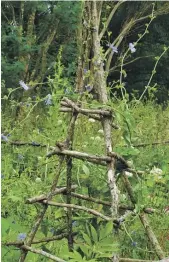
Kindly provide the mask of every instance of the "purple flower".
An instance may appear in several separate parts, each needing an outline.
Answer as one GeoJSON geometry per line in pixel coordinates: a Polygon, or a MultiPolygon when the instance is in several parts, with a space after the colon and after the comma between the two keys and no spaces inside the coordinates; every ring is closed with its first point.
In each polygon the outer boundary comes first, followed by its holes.
{"type": "Polygon", "coordinates": [[[1,140],[8,142],[8,137],[3,134],[1,134],[1,140]]]}
{"type": "Polygon", "coordinates": [[[134,247],[138,246],[137,245],[137,242],[134,241],[130,244],[134,247]]]}
{"type": "Polygon", "coordinates": [[[48,94],[45,100],[45,104],[47,105],[51,105],[52,103],[52,95],[50,94],[48,94]]]}
{"type": "Polygon", "coordinates": [[[90,92],[93,88],[93,86],[87,85],[85,87],[86,91],[90,92]]]}
{"type": "Polygon", "coordinates": [[[85,67],[84,72],[85,75],[88,71],[85,67]]]}
{"type": "Polygon", "coordinates": [[[20,81],[19,82],[19,83],[22,88],[27,91],[29,88],[22,80],[20,81]]]}
{"type": "Polygon", "coordinates": [[[106,45],[110,47],[108,48],[111,48],[114,53],[118,53],[118,51],[117,47],[116,47],[112,44],[110,44],[106,45]]]}
{"type": "Polygon", "coordinates": [[[136,51],[136,48],[135,48],[133,43],[129,43],[129,48],[132,54],[133,53],[136,51]]]}
{"type": "Polygon", "coordinates": [[[1,173],[1,179],[5,178],[4,177],[3,173],[2,175],[1,173]]]}
{"type": "Polygon", "coordinates": [[[19,233],[17,237],[18,242],[19,241],[23,241],[26,237],[26,233],[19,233]]]}

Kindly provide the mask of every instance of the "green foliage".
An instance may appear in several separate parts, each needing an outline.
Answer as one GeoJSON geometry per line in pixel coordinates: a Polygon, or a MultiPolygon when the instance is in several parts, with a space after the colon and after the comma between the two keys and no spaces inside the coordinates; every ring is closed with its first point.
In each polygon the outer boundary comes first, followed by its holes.
{"type": "MultiPolygon", "coordinates": [[[[19,234],[28,234],[37,216],[41,211],[42,206],[38,204],[30,205],[24,203],[28,198],[48,193],[56,173],[59,161],[58,157],[54,156],[48,159],[46,157],[50,150],[50,146],[55,146],[56,141],[64,141],[67,133],[67,127],[71,116],[60,112],[60,101],[63,96],[70,98],[74,101],[79,101],[79,94],[74,92],[74,78],[76,71],[77,53],[77,42],[75,38],[82,9],[80,3],[59,1],[31,2],[25,2],[3,3],[3,25],[2,41],[3,45],[2,58],[3,79],[2,84],[3,91],[2,102],[2,132],[7,141],[2,142],[2,241],[17,241],[19,234]],[[33,32],[30,39],[27,26],[30,16],[34,11],[33,32]],[[30,83],[31,88],[27,91],[18,86],[18,80],[23,79],[30,83]],[[27,143],[21,146],[11,145],[9,141],[23,141],[27,143]],[[48,42],[51,32],[57,28],[56,33],[52,40],[48,42]],[[27,58],[29,60],[28,71],[25,75],[27,58]],[[24,17],[20,16],[24,12],[24,17]]],[[[93,109],[98,108],[108,108],[114,110],[114,121],[120,128],[112,132],[114,151],[118,153],[131,163],[131,167],[145,172],[141,175],[127,174],[137,201],[133,215],[126,219],[121,225],[119,235],[117,228],[113,228],[112,221],[106,222],[99,218],[85,212],[72,209],[73,231],[77,233],[74,238],[74,252],[68,252],[67,239],[34,245],[35,247],[72,262],[85,261],[99,261],[108,262],[117,251],[123,257],[130,257],[138,259],[156,259],[139,219],[140,214],[144,208],[151,208],[156,210],[150,217],[151,224],[164,251],[168,256],[169,242],[168,230],[169,224],[168,216],[169,168],[169,155],[168,144],[162,143],[169,140],[168,125],[169,121],[169,108],[166,103],[165,109],[151,100],[145,102],[135,100],[135,94],[131,93],[123,83],[115,79],[113,84],[117,90],[122,90],[126,93],[122,102],[115,94],[106,105],[92,99],[92,95],[86,91],[81,99],[84,107],[93,109]],[[134,99],[129,102],[129,93],[134,99]],[[157,145],[152,144],[159,141],[157,145]]],[[[110,192],[107,181],[107,169],[103,166],[95,165],[89,162],[73,159],[72,184],[78,184],[77,193],[82,194],[110,202],[110,192]]],[[[75,128],[75,136],[73,149],[99,156],[104,154],[105,150],[104,134],[100,122],[79,114],[75,128]]],[[[49,206],[35,239],[54,236],[67,231],[67,209],[50,207],[49,206]]],[[[111,211],[109,206],[72,198],[72,204],[78,204],[97,211],[111,217],[111,211]]],[[[121,168],[117,161],[116,175],[118,187],[120,191],[120,203],[130,207],[131,203],[121,179],[121,168]]],[[[2,246],[2,261],[18,261],[20,253],[16,248],[2,246]]],[[[58,186],[66,186],[66,167],[62,167],[58,186]]],[[[129,77],[129,81],[136,77],[128,73],[130,66],[121,70],[122,77],[129,77]]],[[[29,252],[27,261],[40,262],[40,257],[29,252]]],[[[53,201],[66,203],[66,195],[56,195],[53,201]]],[[[121,17],[118,10],[116,22],[121,28],[121,17]]],[[[112,33],[108,32],[110,40],[116,35],[113,29],[112,33]]],[[[151,89],[149,95],[156,92],[156,84],[151,89]]],[[[160,53],[156,53],[155,62],[159,61],[160,53]]],[[[103,12],[103,17],[110,7],[108,4],[103,12]]],[[[152,76],[156,76],[156,70],[151,68],[152,76]]],[[[131,8],[130,13],[135,12],[135,8],[131,8]]],[[[89,77],[91,73],[89,69],[86,76],[89,77]]],[[[41,261],[49,261],[44,256],[41,261]]],[[[142,38],[143,34],[139,34],[138,38],[142,38]]],[[[161,44],[157,49],[161,51],[161,44]]],[[[136,47],[141,48],[141,44],[136,47]]]]}
{"type": "MultiPolygon", "coordinates": [[[[138,219],[138,216],[143,207],[149,207],[154,208],[158,211],[151,216],[151,221],[160,242],[163,246],[163,249],[167,251],[168,245],[166,230],[168,223],[167,216],[165,210],[168,204],[168,200],[167,196],[169,180],[168,173],[169,168],[168,163],[168,146],[158,145],[152,147],[151,143],[158,141],[161,142],[168,139],[169,135],[166,126],[168,123],[168,107],[164,111],[161,106],[157,105],[152,102],[145,104],[139,103],[136,108],[134,103],[129,103],[127,112],[123,103],[116,103],[113,100],[112,105],[116,116],[116,124],[120,125],[122,129],[112,132],[115,147],[115,151],[124,156],[128,161],[132,161],[135,168],[145,171],[145,174],[141,176],[138,181],[135,176],[129,178],[138,201],[135,211],[136,215],[133,219],[125,221],[125,227],[128,233],[127,237],[125,232],[120,236],[123,243],[121,250],[123,256],[136,258],[147,257],[146,249],[149,245],[138,219]],[[145,147],[134,147],[135,144],[149,143],[150,145],[145,147]],[[157,169],[163,170],[160,175],[152,172],[157,169]],[[134,236],[132,231],[138,232],[134,236]]],[[[2,182],[2,214],[4,227],[3,236],[3,241],[7,241],[16,240],[18,234],[23,232],[28,233],[29,229],[32,225],[35,217],[40,210],[38,206],[35,208],[31,205],[25,205],[24,201],[31,196],[38,195],[48,192],[54,176],[57,160],[52,158],[48,160],[43,158],[49,150],[48,145],[54,145],[55,141],[63,141],[66,134],[66,127],[69,119],[59,112],[59,106],[58,101],[60,97],[60,91],[55,81],[51,79],[53,84],[49,81],[50,87],[53,91],[54,104],[44,110],[44,100],[42,109],[37,107],[30,113],[28,118],[22,123],[16,122],[14,131],[10,133],[10,127],[13,120],[8,116],[4,115],[3,126],[5,134],[11,133],[9,140],[35,141],[35,142],[47,145],[47,147],[37,148],[31,146],[17,147],[7,144],[3,144],[2,168],[3,177],[2,182]],[[15,224],[10,222],[15,220],[15,224]]],[[[114,252],[116,252],[116,242],[112,237],[112,223],[103,224],[99,218],[94,222],[91,215],[87,214],[82,211],[78,212],[75,210],[73,213],[73,220],[77,223],[73,230],[79,232],[76,238],[75,252],[70,254],[67,249],[65,241],[44,245],[50,251],[61,257],[63,253],[74,261],[105,261],[114,252]],[[86,227],[86,220],[91,225],[86,227]]],[[[83,163],[79,160],[74,160],[73,177],[73,183],[78,184],[77,192],[98,198],[99,194],[101,199],[109,201],[109,190],[107,186],[107,180],[105,168],[85,162],[83,163]]],[[[79,117],[77,121],[74,146],[77,150],[102,155],[104,150],[104,140],[100,124],[96,122],[91,122],[85,117],[79,117]]],[[[51,228],[66,227],[66,218],[63,208],[49,208],[46,217],[38,233],[37,237],[48,236],[52,235],[51,228]]],[[[16,262],[20,253],[16,251],[8,248],[3,248],[4,261],[10,261],[11,256],[16,257],[16,262]]],[[[99,205],[85,202],[85,206],[95,209],[110,216],[109,208],[99,205]]],[[[125,189],[119,179],[119,187],[122,204],[130,205],[129,199],[126,195],[125,189]]],[[[63,67],[56,64],[56,74],[62,76],[57,83],[63,87],[66,79],[61,80],[63,75],[58,72],[63,67]]],[[[66,181],[66,170],[63,168],[59,185],[65,185],[66,181]]],[[[65,201],[65,197],[56,196],[55,198],[56,202],[65,201]]],[[[33,257],[34,261],[38,261],[36,256],[29,255],[33,257]]],[[[83,200],[79,200],[78,204],[83,204],[83,200]]],[[[73,203],[76,203],[76,199],[72,199],[73,203]]],[[[29,112],[25,113],[23,120],[29,112]]]]}
{"type": "MultiPolygon", "coordinates": [[[[2,78],[5,80],[7,88],[16,88],[18,84],[19,80],[23,80],[35,87],[36,83],[42,84],[48,76],[54,74],[53,68],[52,66],[55,62],[58,51],[62,45],[64,50],[62,58],[65,68],[65,74],[71,78],[75,75],[76,64],[75,61],[77,57],[77,42],[75,39],[76,30],[77,30],[81,12],[81,3],[70,2],[68,6],[66,2],[50,1],[29,3],[29,1],[21,3],[16,1],[14,2],[7,2],[2,3],[2,69],[3,73],[2,78]]],[[[3,94],[6,94],[5,89],[3,94]]]]}
{"type": "Polygon", "coordinates": [[[105,225],[105,224],[99,227],[99,231],[95,231],[97,230],[91,225],[90,226],[86,225],[86,231],[88,232],[81,231],[82,238],[77,239],[75,249],[79,250],[80,249],[79,253],[76,251],[73,252],[68,254],[67,257],[72,258],[69,260],[73,262],[84,261],[88,261],[92,262],[97,261],[103,261],[104,258],[111,258],[113,253],[118,251],[118,247],[112,235],[113,225],[111,221],[105,225]]]}

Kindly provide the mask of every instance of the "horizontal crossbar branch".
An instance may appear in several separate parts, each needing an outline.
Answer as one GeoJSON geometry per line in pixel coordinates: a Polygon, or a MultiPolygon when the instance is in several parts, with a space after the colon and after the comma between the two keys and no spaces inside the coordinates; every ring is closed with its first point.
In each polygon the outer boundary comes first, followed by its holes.
{"type": "Polygon", "coordinates": [[[104,116],[110,116],[111,118],[112,114],[111,110],[95,109],[83,109],[78,106],[72,101],[65,97],[64,97],[61,102],[61,105],[69,107],[71,107],[71,108],[79,113],[80,113],[84,112],[82,113],[98,114],[104,116]]]}
{"type": "MultiPolygon", "coordinates": [[[[50,237],[49,237],[38,240],[35,240],[31,243],[34,244],[38,244],[46,242],[52,242],[50,241],[60,240],[64,238],[67,238],[68,234],[67,233],[63,233],[56,236],[50,237]]],[[[8,242],[2,243],[2,245],[7,246],[20,246],[24,245],[24,241],[16,241],[12,242],[8,242]]],[[[76,233],[73,233],[73,235],[76,235],[76,233]]]]}
{"type": "Polygon", "coordinates": [[[61,149],[57,147],[50,147],[50,149],[52,148],[54,151],[47,154],[47,157],[51,157],[53,155],[65,155],[73,157],[78,159],[89,160],[92,162],[93,160],[96,161],[102,165],[102,161],[107,162],[111,162],[112,160],[112,158],[114,158],[121,162],[125,167],[125,169],[130,167],[126,160],[124,158],[113,152],[110,153],[110,156],[103,156],[91,155],[87,153],[76,151],[63,149],[62,151],[61,149]]]}
{"type": "MultiPolygon", "coordinates": [[[[60,262],[66,262],[66,261],[47,252],[39,249],[36,249],[32,247],[25,245],[23,245],[18,248],[29,251],[33,253],[41,255],[46,257],[53,261],[60,262]]],[[[158,261],[150,260],[133,259],[127,258],[119,258],[119,262],[169,262],[169,258],[166,258],[158,261]]]]}
{"type": "MultiPolygon", "coordinates": [[[[77,198],[84,200],[89,201],[100,204],[111,207],[111,203],[107,201],[102,200],[91,197],[73,192],[71,192],[71,196],[77,198]]],[[[37,202],[41,202],[42,200],[46,200],[48,196],[47,194],[41,194],[43,195],[33,197],[26,200],[25,203],[28,204],[32,204],[37,202]]],[[[53,196],[59,194],[67,194],[67,190],[66,187],[62,187],[64,188],[56,189],[55,192],[54,191],[53,196]]],[[[134,209],[135,208],[131,206],[121,205],[120,204],[119,209],[124,210],[129,210],[133,211],[134,209]]],[[[148,207],[149,208],[144,208],[143,211],[148,214],[152,214],[152,213],[156,212],[156,210],[148,207]]],[[[73,185],[72,188],[72,190],[76,189],[78,187],[77,185],[73,185]]]]}
{"type": "MultiPolygon", "coordinates": [[[[133,147],[138,147],[136,148],[151,146],[166,145],[168,145],[169,144],[169,140],[167,141],[158,142],[148,143],[144,143],[133,145],[133,147]]],[[[125,147],[127,147],[126,145],[125,147]]]]}
{"type": "MultiPolygon", "coordinates": [[[[90,118],[92,118],[99,121],[102,121],[102,117],[96,116],[96,115],[83,112],[80,113],[82,114],[89,117],[90,118]]],[[[61,112],[71,112],[72,114],[73,110],[72,108],[62,107],[58,110],[61,112]]],[[[119,126],[118,126],[113,123],[111,123],[112,128],[115,129],[119,129],[119,126]]]]}
{"type": "Polygon", "coordinates": [[[101,213],[97,211],[96,210],[81,206],[72,204],[60,203],[52,201],[42,200],[44,201],[40,202],[51,206],[63,207],[75,209],[81,210],[91,214],[95,216],[97,216],[102,218],[107,221],[113,220],[111,219],[113,218],[104,215],[101,213]]]}
{"type": "Polygon", "coordinates": [[[157,261],[153,260],[146,260],[138,259],[124,258],[119,258],[119,262],[169,262],[169,258],[167,258],[160,260],[157,261]]]}
{"type": "MultiPolygon", "coordinates": [[[[47,199],[49,194],[44,194],[30,198],[25,201],[26,204],[30,204],[41,201],[47,199]]],[[[63,188],[57,188],[52,194],[52,196],[54,196],[58,194],[65,193],[67,192],[67,188],[65,187],[61,187],[63,188]]],[[[71,188],[73,190],[74,190],[79,186],[75,185],[72,185],[71,188]]]]}
{"type": "Polygon", "coordinates": [[[26,245],[24,245],[20,247],[21,249],[29,251],[36,254],[42,255],[54,261],[61,262],[66,262],[66,261],[55,256],[50,254],[50,253],[44,251],[39,249],[36,249],[26,245]]]}

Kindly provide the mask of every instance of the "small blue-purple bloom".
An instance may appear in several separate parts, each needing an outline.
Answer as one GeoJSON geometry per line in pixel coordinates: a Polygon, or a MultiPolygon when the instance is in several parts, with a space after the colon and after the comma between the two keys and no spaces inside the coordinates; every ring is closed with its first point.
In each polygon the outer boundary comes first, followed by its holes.
{"type": "Polygon", "coordinates": [[[1,179],[5,178],[4,177],[3,173],[2,175],[1,173],[1,179]]]}
{"type": "Polygon", "coordinates": [[[93,86],[87,85],[85,87],[86,91],[90,92],[93,88],[93,86]]]}
{"type": "Polygon", "coordinates": [[[133,53],[136,51],[136,48],[135,48],[133,43],[129,43],[129,48],[132,54],[133,53]]]}
{"type": "Polygon", "coordinates": [[[19,81],[20,86],[25,90],[27,91],[29,88],[24,82],[25,81],[20,80],[22,81],[19,81]]]}
{"type": "Polygon", "coordinates": [[[84,72],[85,75],[88,71],[85,67],[84,72]]]}
{"type": "Polygon", "coordinates": [[[8,142],[8,137],[3,134],[1,134],[1,140],[8,142]]]}
{"type": "Polygon", "coordinates": [[[134,247],[138,246],[137,245],[137,242],[134,241],[130,244],[134,247]]]}
{"type": "Polygon", "coordinates": [[[107,47],[108,45],[110,49],[111,48],[114,53],[118,53],[118,51],[117,47],[112,44],[108,44],[107,47]]]}
{"type": "Polygon", "coordinates": [[[45,100],[45,104],[47,105],[51,105],[52,103],[52,95],[50,94],[48,94],[45,100]]]}
{"type": "Polygon", "coordinates": [[[19,233],[17,237],[18,242],[19,241],[23,241],[26,237],[26,233],[19,233]]]}

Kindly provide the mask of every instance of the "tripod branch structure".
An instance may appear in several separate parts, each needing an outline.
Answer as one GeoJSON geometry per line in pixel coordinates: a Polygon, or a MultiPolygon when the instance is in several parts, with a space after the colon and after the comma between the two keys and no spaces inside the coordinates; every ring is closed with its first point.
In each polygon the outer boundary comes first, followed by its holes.
{"type": "MultiPolygon", "coordinates": [[[[72,114],[67,133],[67,137],[63,143],[57,142],[55,147],[49,146],[51,151],[45,156],[49,158],[56,155],[59,159],[59,164],[49,192],[41,195],[28,198],[25,202],[25,204],[41,203],[41,211],[36,218],[34,223],[25,241],[20,241],[3,243],[3,245],[10,246],[15,246],[21,250],[21,254],[19,262],[24,262],[29,251],[30,252],[44,256],[53,261],[65,261],[42,250],[37,249],[30,247],[34,244],[57,241],[67,237],[69,250],[73,251],[73,239],[77,232],[73,232],[72,227],[72,210],[80,210],[88,213],[92,216],[99,217],[106,221],[112,221],[112,223],[122,229],[122,224],[129,216],[133,216],[137,215],[134,211],[137,200],[133,192],[132,186],[128,178],[125,173],[126,170],[138,175],[142,175],[143,171],[137,171],[131,168],[127,161],[121,156],[113,152],[111,145],[111,129],[112,127],[111,122],[113,112],[108,110],[96,109],[92,111],[92,109],[81,109],[79,101],[77,104],[69,99],[65,98],[61,101],[61,106],[65,105],[71,109],[71,115],[72,114]],[[87,161],[97,165],[107,166],[108,174],[108,181],[112,198],[110,202],[76,193],[75,191],[78,187],[77,185],[73,185],[71,180],[73,164],[72,163],[72,158],[79,159],[83,161],[87,161]],[[89,116],[98,114],[101,119],[105,136],[105,148],[108,155],[99,156],[73,150],[73,145],[75,125],[78,114],[85,114],[89,116]],[[36,234],[48,208],[48,206],[55,207],[63,207],[66,213],[67,221],[67,231],[52,237],[34,240],[36,234]],[[118,196],[120,192],[117,187],[115,175],[116,166],[119,162],[121,165],[121,179],[122,179],[132,204],[131,206],[120,205],[118,196]],[[80,199],[94,203],[101,204],[110,208],[111,214],[107,215],[101,213],[94,209],[72,203],[72,197],[75,199],[80,199]],[[67,185],[59,188],[57,186],[61,171],[62,171],[66,163],[67,169],[67,185]],[[59,203],[51,199],[58,194],[64,195],[66,199],[66,203],[59,203]],[[118,215],[120,210],[124,210],[125,212],[123,216],[118,215]]],[[[151,214],[158,211],[153,209],[150,207],[145,207],[139,215],[140,220],[151,243],[159,259],[163,259],[165,256],[151,227],[146,214],[151,214]]],[[[41,145],[37,143],[33,144],[29,142],[23,142],[17,141],[13,143],[11,141],[9,144],[16,146],[30,145],[40,147],[45,147],[45,145],[41,145]]],[[[139,260],[127,258],[122,258],[118,257],[119,261],[123,262],[145,262],[149,260],[139,260]]]]}

